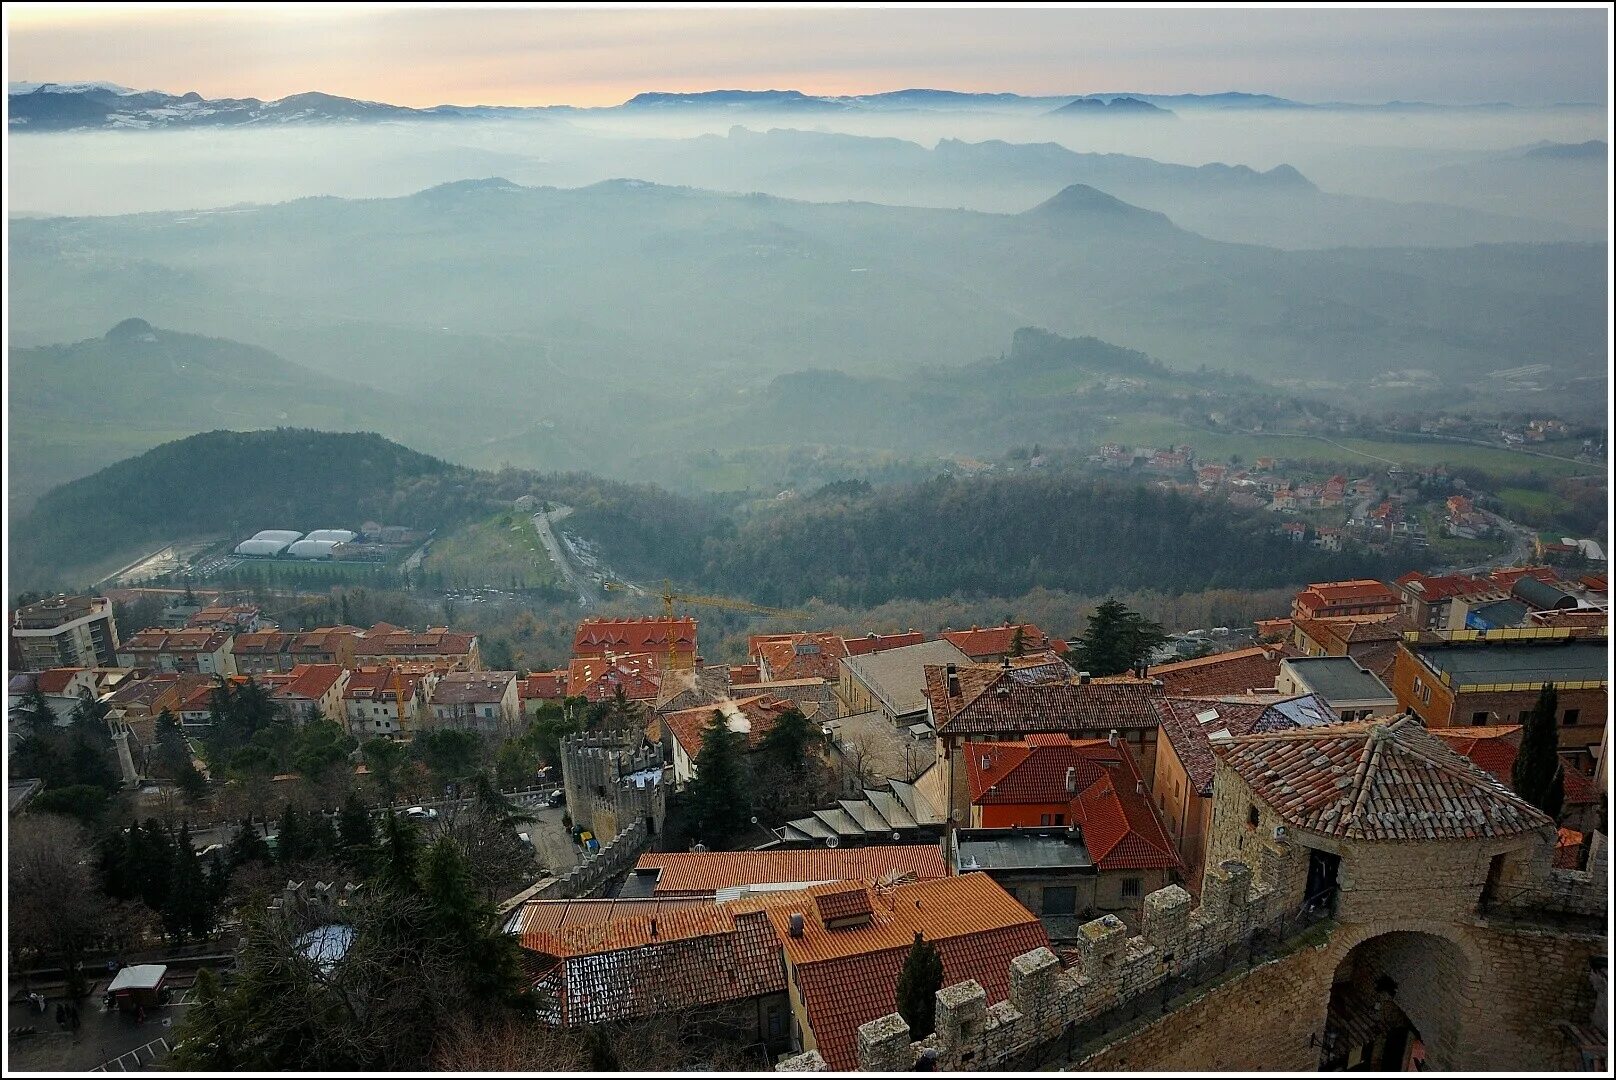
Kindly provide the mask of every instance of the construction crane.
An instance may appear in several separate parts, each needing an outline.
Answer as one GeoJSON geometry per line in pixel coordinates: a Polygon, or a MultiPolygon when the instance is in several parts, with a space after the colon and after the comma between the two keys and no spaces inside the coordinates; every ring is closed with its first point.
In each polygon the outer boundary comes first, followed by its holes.
{"type": "MultiPolygon", "coordinates": [[[[704,595],[676,593],[672,590],[671,582],[665,580],[663,590],[659,595],[664,605],[665,617],[674,619],[676,603],[716,608],[751,615],[806,619],[808,614],[799,610],[779,609],[728,598],[704,595]]],[[[675,640],[670,635],[668,664],[670,668],[679,666],[675,640]]],[[[602,583],[605,590],[617,590],[625,588],[622,583],[607,581],[602,583]]]]}

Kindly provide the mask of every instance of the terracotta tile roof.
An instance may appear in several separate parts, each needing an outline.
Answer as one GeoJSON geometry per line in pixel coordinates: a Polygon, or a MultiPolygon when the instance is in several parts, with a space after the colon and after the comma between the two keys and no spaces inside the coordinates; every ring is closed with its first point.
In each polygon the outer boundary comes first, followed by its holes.
{"type": "Polygon", "coordinates": [[[354,642],[355,657],[400,656],[433,656],[456,657],[468,656],[474,649],[477,639],[475,634],[436,628],[420,633],[393,628],[387,624],[378,624],[354,642]]]}
{"type": "Polygon", "coordinates": [[[1032,623],[1013,624],[1008,622],[996,627],[980,628],[974,626],[964,631],[945,631],[941,636],[952,643],[972,659],[1008,654],[1013,647],[1015,635],[1018,629],[1022,631],[1024,652],[1045,651],[1053,646],[1047,635],[1032,623]]]}
{"type": "Polygon", "coordinates": [[[489,671],[467,672],[451,671],[441,677],[432,691],[430,703],[437,705],[499,704],[516,681],[516,671],[489,671]]]}
{"type": "Polygon", "coordinates": [[[48,669],[37,674],[36,687],[41,693],[49,695],[60,695],[65,692],[76,676],[88,669],[75,667],[48,669]]]}
{"type": "Polygon", "coordinates": [[[738,730],[737,725],[744,725],[748,748],[755,748],[778,721],[781,715],[792,708],[792,703],[781,701],[769,695],[757,695],[749,697],[723,701],[668,714],[662,717],[662,722],[693,761],[699,756],[707,730],[715,712],[723,712],[730,730],[738,730]]]}
{"type": "Polygon", "coordinates": [[[1009,736],[1049,732],[1065,732],[1154,727],[1157,721],[1149,703],[1162,692],[1153,682],[1132,681],[1123,683],[1023,682],[1015,671],[967,667],[958,670],[961,693],[956,698],[948,695],[946,666],[928,665],[924,668],[927,696],[939,734],[994,734],[1009,736]]]}
{"type": "Polygon", "coordinates": [[[423,675],[408,672],[391,666],[352,668],[343,695],[345,699],[395,701],[401,687],[405,701],[412,700],[423,675]]]}
{"type": "Polygon", "coordinates": [[[827,930],[811,898],[823,892],[843,892],[842,886],[825,886],[768,900],[766,909],[794,972],[817,1048],[833,1071],[850,1071],[857,1067],[856,1031],[859,1025],[896,1011],[896,981],[917,930],[937,948],[943,963],[945,985],[973,978],[985,988],[990,1005],[1008,998],[1010,960],[1049,942],[1041,923],[983,873],[970,874],[869,892],[873,919],[866,925],[827,930]],[[803,936],[790,937],[790,915],[803,915],[803,936]]]}
{"type": "Polygon", "coordinates": [[[1122,767],[1107,770],[1087,788],[1079,792],[1070,805],[1073,820],[1081,826],[1084,843],[1097,868],[1102,872],[1154,868],[1179,869],[1181,865],[1176,850],[1150,801],[1132,757],[1127,754],[1122,767]]]}
{"type": "Polygon", "coordinates": [[[340,650],[341,639],[346,638],[353,640],[356,649],[361,631],[355,627],[323,627],[295,635],[290,650],[295,654],[315,652],[320,653],[333,653],[340,650]]]}
{"type": "Polygon", "coordinates": [[[820,892],[814,896],[815,907],[822,922],[828,927],[839,921],[858,919],[864,917],[873,917],[873,908],[869,891],[861,883],[834,891],[820,892]]]}
{"type": "Polygon", "coordinates": [[[925,641],[925,634],[914,629],[903,633],[883,634],[872,632],[862,636],[843,638],[847,656],[857,656],[921,643],[925,641]]]}
{"type": "Polygon", "coordinates": [[[1199,795],[1207,796],[1211,794],[1216,768],[1216,759],[1212,749],[1213,732],[1227,731],[1231,736],[1250,734],[1257,730],[1268,709],[1267,704],[1256,702],[1224,702],[1211,697],[1177,697],[1160,699],[1155,704],[1162,731],[1199,795]]]}
{"type": "Polygon", "coordinates": [[[1558,572],[1554,568],[1547,566],[1528,566],[1524,567],[1511,567],[1490,571],[1486,577],[1506,591],[1510,589],[1524,576],[1531,576],[1546,584],[1557,584],[1559,580],[1558,572]]]}
{"type": "Polygon", "coordinates": [[[656,700],[659,691],[662,656],[650,653],[575,658],[569,662],[566,694],[570,697],[584,697],[591,701],[612,700],[619,685],[629,701],[656,700]]]}
{"type": "Polygon", "coordinates": [[[846,880],[880,880],[894,874],[911,874],[920,881],[948,877],[947,866],[937,845],[892,845],[852,848],[690,853],[686,852],[650,853],[640,856],[636,871],[660,869],[655,886],[655,896],[679,894],[706,895],[725,888],[761,884],[810,883],[846,880]]]}
{"type": "Polygon", "coordinates": [[[1381,605],[1392,611],[1399,605],[1399,597],[1381,581],[1370,579],[1358,579],[1349,581],[1312,583],[1295,597],[1293,613],[1310,616],[1327,614],[1333,609],[1341,607],[1359,607],[1367,605],[1381,605]]]}
{"type": "MultiPolygon", "coordinates": [[[[1513,790],[1512,770],[1518,755],[1522,729],[1519,725],[1490,725],[1433,729],[1431,733],[1440,738],[1458,753],[1468,758],[1513,790]]],[[[1569,763],[1563,765],[1564,804],[1568,806],[1597,804],[1603,801],[1594,780],[1569,763]]]]}
{"type": "Polygon", "coordinates": [[[139,632],[122,642],[117,651],[135,653],[152,652],[217,652],[229,643],[233,635],[229,630],[212,628],[186,628],[182,629],[148,628],[139,632]]]}
{"type": "Polygon", "coordinates": [[[234,655],[273,655],[290,651],[297,635],[276,631],[262,631],[258,632],[236,634],[233,640],[231,651],[234,655]]]}
{"type": "Polygon", "coordinates": [[[1557,832],[1556,844],[1552,864],[1554,868],[1574,870],[1579,868],[1583,833],[1567,828],[1560,828],[1557,832]]]}
{"type": "Polygon", "coordinates": [[[772,925],[762,911],[744,911],[702,900],[652,900],[648,901],[536,901],[519,908],[507,924],[508,931],[518,934],[549,1020],[570,1026],[649,1016],[690,1007],[742,1000],[785,991],[785,972],[772,925]]]}
{"type": "Polygon", "coordinates": [[[1296,653],[1292,649],[1258,646],[1199,658],[1158,665],[1149,669],[1148,674],[1152,679],[1160,680],[1166,693],[1178,696],[1206,696],[1244,692],[1253,689],[1274,687],[1279,673],[1281,660],[1296,653]]]}
{"type": "Polygon", "coordinates": [[[272,693],[274,698],[307,701],[316,701],[326,693],[343,677],[344,669],[337,665],[312,665],[300,664],[292,669],[287,680],[272,693]]]}
{"type": "Polygon", "coordinates": [[[533,672],[518,685],[519,698],[524,701],[560,699],[565,695],[569,673],[567,668],[544,672],[533,672]]]}
{"type": "Polygon", "coordinates": [[[754,636],[749,639],[749,655],[758,661],[761,669],[766,670],[771,680],[791,680],[805,678],[839,679],[839,660],[849,654],[846,642],[839,635],[825,632],[754,636]]]}
{"type": "Polygon", "coordinates": [[[1064,734],[1035,734],[1022,741],[973,743],[967,746],[967,776],[972,804],[1001,805],[1063,803],[1113,768],[1123,768],[1124,746],[1111,746],[1106,739],[1073,740],[1064,734]],[[1066,787],[1067,769],[1074,769],[1074,788],[1066,787]]]}
{"type": "Polygon", "coordinates": [[[1257,639],[1262,641],[1281,640],[1289,637],[1293,627],[1293,620],[1289,617],[1257,620],[1253,623],[1257,639]]]}
{"type": "Polygon", "coordinates": [[[729,667],[729,679],[731,685],[739,685],[758,682],[761,678],[760,664],[751,664],[733,665],[729,667]]]}
{"type": "Polygon", "coordinates": [[[1289,825],[1333,836],[1367,840],[1458,839],[1511,836],[1552,825],[1548,818],[1424,728],[1415,717],[1408,715],[1384,723],[1361,723],[1239,737],[1217,743],[1216,752],[1289,825]]]}
{"type": "Polygon", "coordinates": [[[655,653],[666,657],[672,644],[681,653],[695,653],[697,637],[697,621],[693,618],[644,617],[640,618],[612,619],[589,618],[581,621],[575,634],[573,649],[574,657],[602,656],[607,653],[655,653]]]}
{"type": "Polygon", "coordinates": [[[1487,595],[1498,591],[1498,586],[1485,579],[1462,574],[1435,576],[1427,575],[1417,571],[1412,571],[1396,579],[1396,583],[1412,594],[1428,602],[1433,602],[1459,597],[1487,595]]]}

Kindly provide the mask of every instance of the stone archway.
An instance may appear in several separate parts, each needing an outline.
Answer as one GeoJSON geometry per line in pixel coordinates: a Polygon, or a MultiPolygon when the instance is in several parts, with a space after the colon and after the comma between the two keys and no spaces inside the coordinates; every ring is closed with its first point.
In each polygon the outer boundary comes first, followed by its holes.
{"type": "Polygon", "coordinates": [[[1349,949],[1336,967],[1331,986],[1320,1069],[1398,1071],[1408,1069],[1449,1070],[1457,1068],[1465,997],[1475,967],[1466,949],[1446,936],[1422,930],[1392,930],[1364,938],[1349,949]]]}

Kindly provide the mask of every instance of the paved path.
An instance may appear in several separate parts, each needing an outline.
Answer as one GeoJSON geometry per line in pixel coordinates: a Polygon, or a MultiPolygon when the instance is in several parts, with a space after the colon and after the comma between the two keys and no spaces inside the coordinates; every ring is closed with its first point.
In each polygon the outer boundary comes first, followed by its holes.
{"type": "Polygon", "coordinates": [[[568,506],[555,506],[551,511],[534,513],[532,521],[543,545],[552,562],[578,597],[580,606],[586,609],[596,606],[600,600],[599,590],[575,564],[554,529],[554,525],[572,514],[572,508],[568,506]]]}

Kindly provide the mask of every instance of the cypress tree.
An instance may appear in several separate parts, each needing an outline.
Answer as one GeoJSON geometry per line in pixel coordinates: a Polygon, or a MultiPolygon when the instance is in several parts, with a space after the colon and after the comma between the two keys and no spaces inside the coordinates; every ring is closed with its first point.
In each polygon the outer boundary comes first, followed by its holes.
{"type": "Polygon", "coordinates": [[[1512,769],[1512,785],[1523,799],[1557,821],[1563,802],[1563,782],[1562,767],[1558,754],[1557,718],[1558,714],[1557,691],[1552,683],[1543,686],[1535,706],[1525,719],[1521,746],[1512,769]]]}
{"type": "Polygon", "coordinates": [[[696,760],[696,775],[687,789],[695,827],[710,847],[723,848],[746,828],[750,813],[750,794],[745,760],[745,736],[730,729],[722,713],[716,710],[704,731],[702,745],[696,760]]]}
{"type": "Polygon", "coordinates": [[[375,836],[369,812],[351,791],[338,815],[337,826],[342,861],[352,869],[362,871],[369,867],[372,855],[375,836]]]}
{"type": "Polygon", "coordinates": [[[911,948],[899,976],[896,994],[898,1011],[909,1025],[912,1039],[922,1039],[935,1032],[936,993],[942,988],[944,975],[942,961],[936,948],[917,931],[911,948]]]}
{"type": "Polygon", "coordinates": [[[762,738],[759,749],[762,755],[793,772],[800,771],[805,763],[808,747],[817,733],[804,714],[798,708],[791,708],[781,714],[776,723],[762,738]]]}

